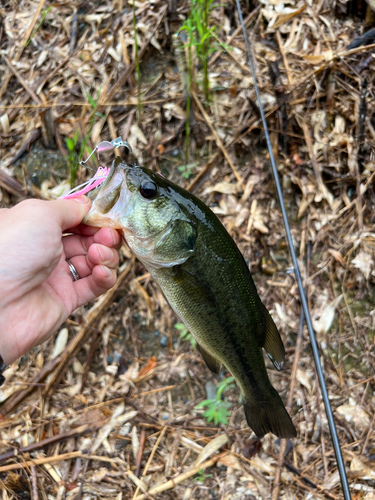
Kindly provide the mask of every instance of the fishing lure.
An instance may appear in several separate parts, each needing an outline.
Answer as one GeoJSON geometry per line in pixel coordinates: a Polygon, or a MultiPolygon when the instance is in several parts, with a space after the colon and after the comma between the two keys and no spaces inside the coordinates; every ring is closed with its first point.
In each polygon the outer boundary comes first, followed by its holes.
{"type": "MultiPolygon", "coordinates": [[[[87,181],[74,188],[64,195],[57,199],[71,199],[88,193],[97,187],[106,180],[109,174],[111,168],[104,166],[99,166],[99,167],[94,176],[87,181]]],[[[99,154],[101,153],[110,151],[123,146],[128,148],[131,153],[132,149],[128,142],[121,139],[121,137],[119,137],[112,141],[103,141],[98,144],[90,154],[86,160],[80,161],[80,165],[84,166],[92,156],[96,153],[99,161],[99,154]]]]}

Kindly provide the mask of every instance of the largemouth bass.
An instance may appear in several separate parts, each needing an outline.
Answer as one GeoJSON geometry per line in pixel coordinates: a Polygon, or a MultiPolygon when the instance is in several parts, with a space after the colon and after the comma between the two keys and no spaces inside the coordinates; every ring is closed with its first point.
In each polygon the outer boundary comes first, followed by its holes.
{"type": "Polygon", "coordinates": [[[261,437],[270,431],[281,438],[296,437],[296,431],[280,397],[269,381],[264,361],[262,349],[266,351],[276,368],[280,369],[284,360],[285,350],[275,323],[260,299],[247,265],[235,243],[214,213],[200,200],[182,188],[146,168],[126,163],[117,158],[113,164],[108,178],[91,196],[93,200],[92,207],[84,222],[90,225],[102,227],[107,226],[122,230],[126,241],[131,250],[144,265],[158,284],[170,305],[184,323],[196,340],[203,358],[209,369],[217,375],[222,363],[233,374],[242,392],[247,423],[257,436],[261,437]]]}

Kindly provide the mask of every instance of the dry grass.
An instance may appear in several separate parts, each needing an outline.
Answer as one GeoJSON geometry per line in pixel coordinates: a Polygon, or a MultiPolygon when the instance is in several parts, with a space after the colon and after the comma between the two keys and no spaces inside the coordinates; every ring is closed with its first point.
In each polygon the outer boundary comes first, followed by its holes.
{"type": "MultiPolygon", "coordinates": [[[[331,498],[342,498],[334,456],[306,331],[298,336],[300,307],[282,223],[273,183],[245,51],[233,3],[213,9],[212,18],[218,33],[233,50],[210,61],[212,101],[205,104],[198,84],[194,87],[190,178],[186,180],[178,169],[184,161],[185,98],[171,38],[189,7],[181,2],[176,13],[168,12],[166,0],[136,1],[137,35],[141,65],[142,110],[138,106],[132,3],[91,1],[86,3],[11,1],[0,8],[0,152],[0,206],[7,207],[28,196],[51,197],[53,188],[69,177],[68,167],[56,173],[52,163],[43,181],[36,183],[26,164],[30,143],[54,145],[66,157],[65,139],[78,132],[80,144],[88,136],[90,145],[119,136],[129,141],[138,161],[191,188],[218,214],[247,259],[260,294],[279,327],[287,349],[288,362],[281,373],[270,371],[274,385],[288,402],[299,436],[286,446],[285,462],[279,456],[280,442],[269,434],[260,443],[251,439],[236,389],[229,392],[233,412],[227,427],[208,424],[194,408],[206,395],[205,383],[210,375],[198,354],[178,338],[175,318],[157,287],[125,247],[122,251],[120,278],[115,288],[95,303],[75,312],[65,326],[69,334],[67,345],[62,333],[5,370],[7,382],[0,392],[0,484],[4,499],[202,499],[331,498]],[[99,100],[96,117],[86,95],[99,100]],[[14,168],[18,152],[25,152],[14,168]]],[[[375,499],[374,361],[374,283],[375,231],[374,153],[375,137],[372,45],[348,49],[347,45],[367,28],[357,19],[339,14],[344,5],[327,0],[306,4],[292,0],[278,11],[273,2],[264,0],[247,20],[262,93],[303,275],[307,275],[309,301],[353,498],[375,499]]],[[[81,168],[77,180],[83,180],[90,174],[81,168]]]]}

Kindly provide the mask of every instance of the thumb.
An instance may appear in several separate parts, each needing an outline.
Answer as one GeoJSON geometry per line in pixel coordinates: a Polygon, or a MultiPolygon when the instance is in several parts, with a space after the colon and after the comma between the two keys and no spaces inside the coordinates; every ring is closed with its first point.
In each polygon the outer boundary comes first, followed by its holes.
{"type": "Polygon", "coordinates": [[[85,196],[78,196],[80,197],[64,200],[65,199],[50,201],[48,203],[48,207],[59,224],[62,230],[63,231],[69,228],[73,228],[80,224],[85,216],[89,211],[91,207],[91,200],[85,196]]]}

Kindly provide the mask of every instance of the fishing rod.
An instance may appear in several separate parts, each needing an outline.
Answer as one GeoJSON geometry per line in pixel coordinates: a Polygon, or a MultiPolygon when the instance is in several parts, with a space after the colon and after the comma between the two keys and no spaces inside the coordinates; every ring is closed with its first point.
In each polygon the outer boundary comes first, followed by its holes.
{"type": "Polygon", "coordinates": [[[297,281],[301,303],[309,335],[319,382],[328,422],[338,468],[343,492],[345,500],[351,500],[347,476],[331,407],[320,360],[318,347],[314,332],[312,325],[311,318],[299,268],[291,233],[283,195],[268,129],[259,89],[257,82],[256,74],[249,43],[244,23],[239,0],[236,0],[238,12],[245,41],[255,89],[267,144],[278,197],[284,222],[289,248],[293,263],[295,276],[297,281]]]}

